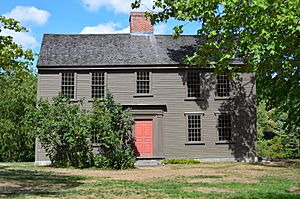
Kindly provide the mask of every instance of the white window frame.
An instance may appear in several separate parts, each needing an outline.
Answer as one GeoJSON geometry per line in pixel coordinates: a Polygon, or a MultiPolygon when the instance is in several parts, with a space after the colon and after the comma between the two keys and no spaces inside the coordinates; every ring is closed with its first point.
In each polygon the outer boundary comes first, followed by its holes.
{"type": "Polygon", "coordinates": [[[186,127],[186,144],[204,144],[203,139],[203,116],[206,114],[203,112],[185,112],[184,115],[185,115],[186,127]],[[189,119],[188,117],[193,115],[197,115],[196,116],[200,115],[200,141],[189,141],[189,119]]]}
{"type": "Polygon", "coordinates": [[[70,98],[71,101],[77,100],[77,72],[74,72],[67,71],[63,72],[60,72],[59,75],[60,82],[59,83],[60,88],[59,89],[61,94],[62,92],[62,85],[63,87],[62,82],[62,78],[63,74],[69,73],[73,73],[74,75],[74,98],[70,98]]]}
{"type": "Polygon", "coordinates": [[[217,111],[216,113],[215,111],[216,121],[216,143],[219,144],[223,144],[232,143],[234,142],[233,137],[233,117],[235,116],[234,111],[217,111]],[[231,124],[230,132],[230,139],[226,140],[220,140],[219,129],[219,116],[223,114],[227,114],[230,115],[230,126],[231,124]]]}
{"type": "Polygon", "coordinates": [[[202,95],[201,97],[201,92],[204,88],[204,82],[201,76],[202,75],[202,71],[196,70],[186,70],[185,73],[185,84],[186,96],[185,100],[189,101],[190,100],[202,100],[204,99],[202,95]],[[199,97],[189,97],[188,82],[189,75],[188,74],[191,73],[198,73],[200,83],[199,86],[199,97]]]}
{"type": "Polygon", "coordinates": [[[152,91],[152,72],[150,71],[136,71],[135,74],[135,96],[147,96],[151,97],[153,96],[152,91]],[[144,72],[149,73],[149,93],[138,93],[137,91],[138,73],[140,72],[144,72]]]}
{"type": "Polygon", "coordinates": [[[228,99],[232,97],[232,80],[228,79],[228,77],[227,73],[222,73],[224,74],[216,75],[215,78],[215,99],[228,99]],[[218,76],[220,76],[221,75],[226,75],[229,82],[228,81],[229,91],[229,95],[227,96],[219,96],[218,93],[218,88],[217,90],[218,82],[218,76]]]}
{"type": "MultiPolygon", "coordinates": [[[[89,83],[90,87],[90,91],[89,94],[90,100],[88,101],[92,101],[93,100],[92,95],[92,85],[93,87],[92,81],[92,77],[93,73],[104,73],[104,99],[107,93],[107,72],[101,71],[93,71],[89,73],[90,79],[90,85],[89,83]]],[[[103,98],[98,98],[101,99],[103,98]]]]}

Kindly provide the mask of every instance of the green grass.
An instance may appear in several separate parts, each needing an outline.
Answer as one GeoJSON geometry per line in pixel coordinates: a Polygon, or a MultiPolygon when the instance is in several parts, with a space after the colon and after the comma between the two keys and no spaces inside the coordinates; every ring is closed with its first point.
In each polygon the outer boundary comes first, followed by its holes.
{"type": "MultiPolygon", "coordinates": [[[[76,175],[66,174],[62,174],[55,168],[39,167],[35,166],[31,163],[0,163],[0,198],[30,198],[35,197],[70,198],[171,198],[300,198],[300,192],[296,190],[300,187],[300,169],[297,165],[291,164],[281,165],[277,167],[273,166],[264,166],[241,163],[225,163],[199,164],[198,167],[187,165],[181,165],[181,167],[170,167],[170,171],[176,171],[180,172],[189,169],[195,169],[192,174],[186,175],[175,174],[171,175],[150,178],[145,180],[118,180],[108,176],[93,176],[77,175],[86,170],[73,170],[76,175]],[[256,177],[250,174],[241,174],[234,171],[237,169],[243,170],[246,166],[248,171],[265,172],[256,177]],[[201,174],[196,171],[207,172],[215,174],[201,174]],[[291,188],[297,189],[291,192],[291,188]],[[233,182],[232,179],[238,179],[233,182]]],[[[144,170],[151,174],[152,170],[144,170]]],[[[136,175],[131,172],[130,175],[136,175]]]]}
{"type": "Polygon", "coordinates": [[[166,164],[197,164],[201,163],[201,161],[192,159],[166,159],[161,161],[163,162],[161,163],[166,164]]]}

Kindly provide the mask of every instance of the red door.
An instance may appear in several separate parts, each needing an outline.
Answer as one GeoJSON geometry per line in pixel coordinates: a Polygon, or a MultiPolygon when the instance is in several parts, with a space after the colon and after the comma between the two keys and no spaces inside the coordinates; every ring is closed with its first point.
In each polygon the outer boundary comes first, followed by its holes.
{"type": "Polygon", "coordinates": [[[134,129],[135,137],[135,143],[137,156],[141,156],[144,157],[148,156],[152,156],[152,120],[139,120],[135,121],[135,131],[134,129]]]}

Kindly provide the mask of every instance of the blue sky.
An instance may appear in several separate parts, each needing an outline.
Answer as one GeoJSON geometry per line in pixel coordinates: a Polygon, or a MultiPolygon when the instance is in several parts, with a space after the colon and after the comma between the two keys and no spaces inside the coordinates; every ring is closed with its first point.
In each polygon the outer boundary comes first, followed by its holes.
{"type": "MultiPolygon", "coordinates": [[[[97,34],[114,33],[129,33],[129,14],[131,10],[130,5],[133,0],[0,0],[0,14],[17,19],[24,26],[30,31],[26,33],[16,33],[2,30],[0,34],[4,34],[13,36],[16,42],[22,45],[26,48],[30,48],[35,52],[39,52],[42,37],[44,33],[93,33],[97,34]]],[[[155,34],[172,34],[172,27],[179,23],[173,20],[172,20],[166,24],[158,24],[155,28],[155,34]]],[[[185,34],[195,34],[197,29],[197,25],[192,23],[185,25],[185,34]]],[[[138,11],[144,11],[148,8],[151,8],[152,2],[151,0],[142,0],[143,5],[138,11]]]]}

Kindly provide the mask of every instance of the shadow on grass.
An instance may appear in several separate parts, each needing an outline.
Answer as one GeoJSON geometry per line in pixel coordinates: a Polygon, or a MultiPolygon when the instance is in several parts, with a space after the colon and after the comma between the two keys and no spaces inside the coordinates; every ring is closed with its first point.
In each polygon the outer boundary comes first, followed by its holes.
{"type": "Polygon", "coordinates": [[[5,166],[0,166],[0,197],[16,197],[25,195],[28,196],[54,196],[63,195],[62,190],[77,187],[83,183],[78,182],[85,177],[68,176],[62,175],[57,175],[49,172],[35,171],[19,169],[11,169],[5,166]]]}
{"type": "Polygon", "coordinates": [[[267,162],[263,162],[249,163],[253,165],[258,165],[268,167],[276,167],[287,168],[291,167],[296,168],[300,168],[300,159],[295,159],[297,160],[287,160],[277,161],[267,162]]]}

